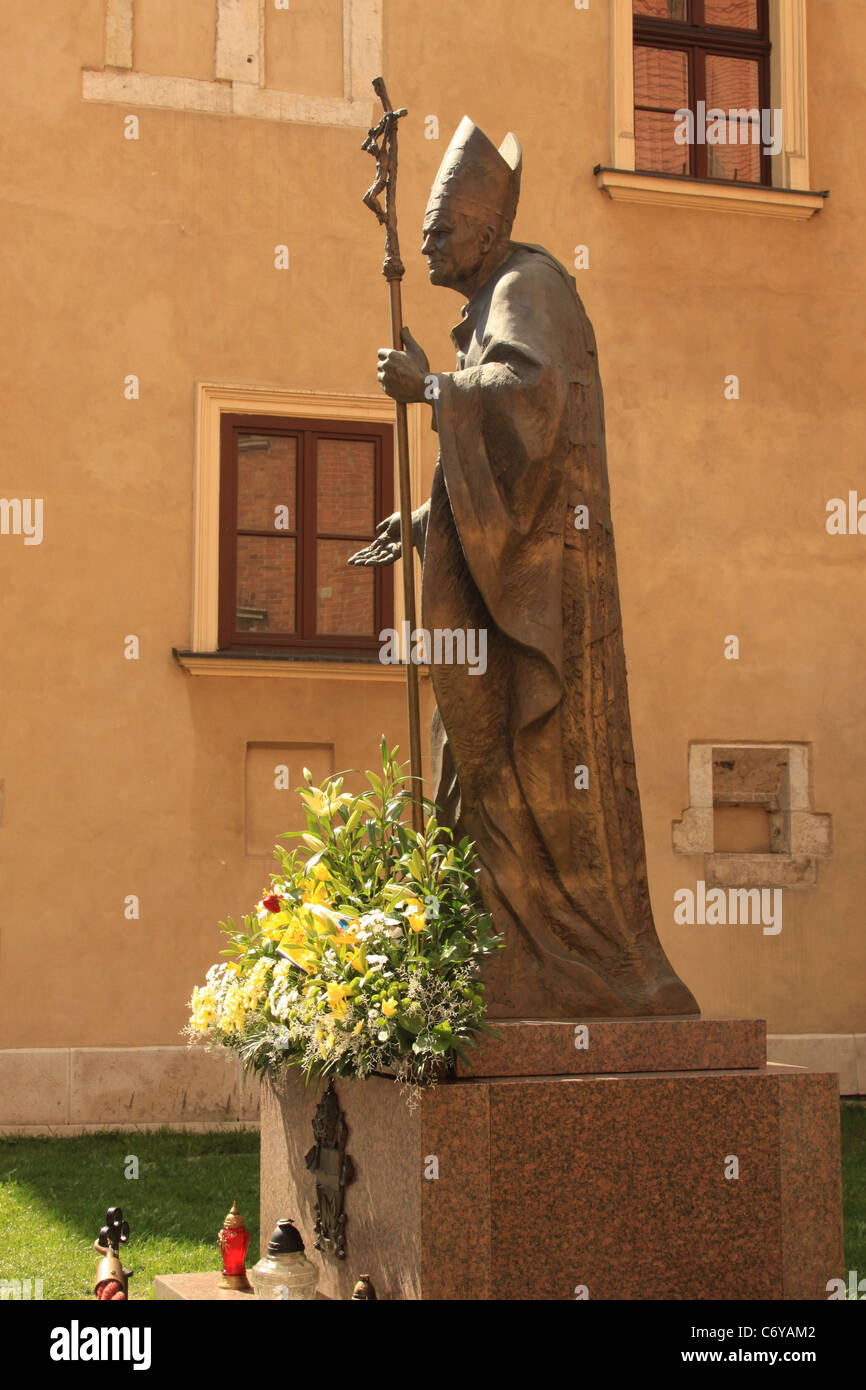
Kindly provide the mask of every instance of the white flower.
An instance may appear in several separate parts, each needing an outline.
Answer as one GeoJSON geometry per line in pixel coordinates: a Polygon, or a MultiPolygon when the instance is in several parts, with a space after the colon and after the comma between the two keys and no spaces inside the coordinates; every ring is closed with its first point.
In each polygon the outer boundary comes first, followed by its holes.
{"type": "Polygon", "coordinates": [[[272,1013],[278,1018],[285,1019],[289,1011],[289,1007],[287,999],[285,995],[277,995],[272,988],[268,998],[268,1005],[272,1013]]]}

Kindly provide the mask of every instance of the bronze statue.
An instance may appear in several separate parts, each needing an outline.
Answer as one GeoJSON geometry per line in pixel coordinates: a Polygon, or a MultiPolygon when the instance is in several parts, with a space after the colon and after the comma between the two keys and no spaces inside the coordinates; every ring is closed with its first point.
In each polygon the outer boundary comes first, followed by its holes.
{"type": "MultiPolygon", "coordinates": [[[[482,866],[481,894],[506,942],[487,974],[491,1018],[569,1018],[695,1014],[699,1006],[669,964],[658,940],[649,899],[644,841],[632,742],[605,448],[602,393],[593,331],[569,274],[544,248],[510,240],[520,189],[522,153],[512,133],[498,149],[465,117],[449,146],[432,190],[424,221],[422,247],[432,284],[455,290],[468,301],[452,337],[457,350],[457,370],[438,374],[431,393],[428,358],[406,329],[403,350],[380,349],[377,378],[396,402],[431,401],[441,449],[430,500],[412,514],[413,539],[423,558],[422,628],[487,632],[487,669],[483,676],[457,663],[430,665],[437,706],[433,727],[434,797],[456,831],[474,839],[482,866]]],[[[392,564],[401,554],[399,514],[381,523],[376,539],[352,559],[356,564],[392,564]]]]}

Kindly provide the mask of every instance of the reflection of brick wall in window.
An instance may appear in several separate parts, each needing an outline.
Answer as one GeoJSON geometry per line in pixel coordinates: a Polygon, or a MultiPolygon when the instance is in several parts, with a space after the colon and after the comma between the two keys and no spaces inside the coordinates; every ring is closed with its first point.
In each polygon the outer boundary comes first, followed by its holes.
{"type": "Polygon", "coordinates": [[[297,442],[291,436],[239,435],[238,446],[238,529],[294,531],[296,526],[296,464],[297,442]],[[277,513],[277,508],[286,508],[285,512],[277,513]]]}
{"type": "MultiPolygon", "coordinates": [[[[756,29],[758,22],[757,0],[704,0],[704,20],[707,25],[745,29],[756,29]]],[[[637,16],[686,23],[689,18],[687,0],[633,0],[633,14],[637,16]]]]}
{"type": "Polygon", "coordinates": [[[704,0],[704,15],[706,24],[747,29],[756,29],[758,22],[757,0],[704,0]]]}
{"type": "Polygon", "coordinates": [[[296,541],[289,535],[296,527],[297,499],[297,440],[289,436],[244,433],[238,436],[238,486],[237,519],[238,529],[272,532],[272,536],[238,536],[237,622],[239,631],[289,633],[296,629],[296,597],[295,593],[296,541]]]}
{"type": "Polygon", "coordinates": [[[372,526],[375,473],[375,447],[368,441],[323,438],[318,441],[317,460],[317,485],[318,493],[317,530],[319,534],[368,534],[372,526]]]}
{"type": "MultiPolygon", "coordinates": [[[[648,106],[657,107],[663,110],[675,110],[688,105],[688,80],[686,55],[680,52],[648,47],[639,47],[635,53],[635,102],[639,107],[648,106]]],[[[672,119],[669,125],[675,125],[672,119]]]]}
{"type": "Polygon", "coordinates": [[[659,19],[684,22],[688,19],[687,6],[687,0],[633,0],[633,14],[659,19]]]}
{"type": "Polygon", "coordinates": [[[290,539],[249,536],[238,536],[237,606],[239,630],[278,633],[292,633],[295,629],[295,541],[290,539]]]}
{"type": "Polygon", "coordinates": [[[358,542],[319,541],[317,547],[318,554],[317,599],[317,630],[323,634],[367,634],[371,632],[374,619],[373,590],[373,574],[371,569],[349,567],[346,560],[360,547],[358,542]]]}
{"type": "Polygon", "coordinates": [[[688,57],[684,52],[637,45],[634,52],[636,166],[676,174],[686,174],[688,170],[688,149],[675,143],[674,134],[677,123],[675,112],[689,105],[688,57]]]}
{"type": "Polygon", "coordinates": [[[372,632],[374,616],[372,571],[347,567],[348,557],[360,547],[361,539],[372,533],[374,519],[375,477],[375,446],[368,440],[319,438],[317,446],[317,586],[317,631],[327,634],[363,634],[372,632]],[[352,536],[352,541],[321,538],[325,536],[352,536]]]}
{"type": "MultiPolygon", "coordinates": [[[[728,112],[740,110],[758,111],[760,103],[759,67],[757,62],[708,53],[706,60],[707,108],[728,112]]],[[[707,147],[708,176],[747,182],[759,182],[761,177],[760,142],[761,131],[759,115],[756,120],[739,122],[728,121],[726,129],[726,144],[707,147]]]]}

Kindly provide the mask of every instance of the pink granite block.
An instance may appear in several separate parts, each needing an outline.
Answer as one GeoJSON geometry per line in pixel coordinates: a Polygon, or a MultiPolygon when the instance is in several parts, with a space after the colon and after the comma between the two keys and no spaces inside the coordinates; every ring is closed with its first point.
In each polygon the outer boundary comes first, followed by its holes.
{"type": "Polygon", "coordinates": [[[832,1278],[846,1278],[841,1217],[842,1196],[840,1115],[837,1078],[829,1073],[783,1070],[778,1076],[780,1104],[781,1198],[782,1266],[785,1299],[827,1299],[827,1282],[832,1278]]]}
{"type": "Polygon", "coordinates": [[[662,1019],[532,1021],[497,1022],[492,1025],[499,1037],[485,1037],[458,1068],[459,1075],[484,1077],[561,1075],[664,1071],[758,1069],[766,1063],[766,1026],[762,1020],[696,1018],[662,1019]]]}
{"type": "Polygon", "coordinates": [[[778,1087],[769,1075],[678,1075],[491,1082],[491,1132],[492,1296],[507,1299],[570,1299],[582,1285],[591,1299],[666,1299],[779,1298],[782,1290],[778,1259],[767,1258],[780,1244],[779,1174],[777,1161],[778,1087]],[[739,1179],[727,1181],[724,1170],[731,1155],[739,1159],[739,1179]]]}

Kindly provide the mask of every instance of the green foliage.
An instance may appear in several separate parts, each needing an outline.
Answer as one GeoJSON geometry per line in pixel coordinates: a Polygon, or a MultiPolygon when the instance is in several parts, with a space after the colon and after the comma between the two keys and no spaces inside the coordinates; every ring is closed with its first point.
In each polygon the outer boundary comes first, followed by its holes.
{"type": "Polygon", "coordinates": [[[846,1270],[857,1270],[860,1278],[866,1278],[866,1104],[862,1102],[842,1102],[842,1167],[846,1270]]]}
{"type": "Polygon", "coordinates": [[[272,876],[272,887],[239,928],[232,920],[220,924],[229,939],[222,964],[213,967],[191,1001],[190,1035],[237,1052],[248,1069],[273,1073],[288,1065],[301,1067],[308,1077],[327,1075],[362,1077],[386,1070],[412,1082],[435,1080],[485,1030],[484,986],[478,978],[480,961],[502,945],[477,899],[477,864],[472,845],[439,824],[435,805],[425,801],[425,829],[416,832],[411,826],[411,796],[404,770],[382,739],[380,772],[367,771],[368,790],[354,796],[345,791],[342,775],[317,788],[307,770],[301,794],[307,829],[280,838],[301,840],[299,847],[275,849],[280,871],[272,876]]]}
{"type": "Polygon", "coordinates": [[[129,1283],[130,1300],[150,1300],[155,1275],[220,1269],[216,1236],[234,1199],[251,1233],[249,1266],[258,1258],[259,1200],[259,1135],[242,1129],[235,1133],[107,1132],[64,1138],[0,1138],[0,1279],[42,1279],[45,1300],[91,1300],[99,1256],[93,1247],[109,1206],[121,1206],[132,1227],[129,1245],[123,1247],[124,1264],[135,1271],[129,1283]],[[139,1178],[124,1178],[129,1154],[139,1159],[139,1178]]]}

